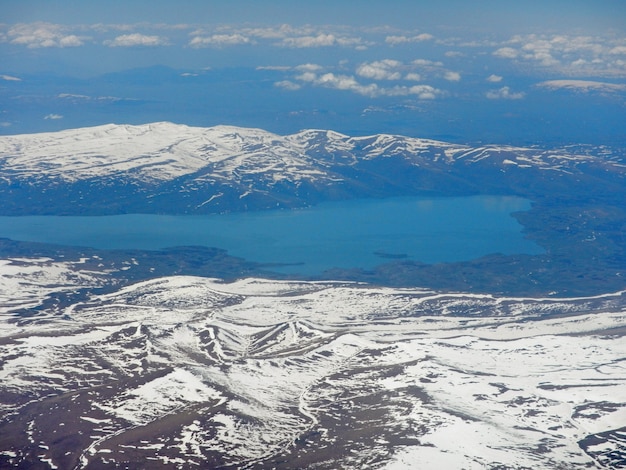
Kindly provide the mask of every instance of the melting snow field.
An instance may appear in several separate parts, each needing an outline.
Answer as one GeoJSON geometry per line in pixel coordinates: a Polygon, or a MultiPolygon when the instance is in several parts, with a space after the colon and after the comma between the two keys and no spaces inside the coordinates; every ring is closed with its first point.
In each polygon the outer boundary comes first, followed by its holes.
{"type": "Polygon", "coordinates": [[[146,463],[165,468],[305,468],[592,468],[624,466],[626,434],[626,294],[621,292],[590,298],[564,299],[509,298],[326,282],[281,282],[247,278],[230,284],[214,279],[181,276],[155,279],[123,287],[103,295],[93,294],[54,311],[45,308],[49,294],[99,286],[107,282],[102,273],[82,272],[79,264],[40,259],[0,260],[0,467],[38,465],[42,468],[96,468],[119,465],[129,468],[145,468],[146,463]]]}

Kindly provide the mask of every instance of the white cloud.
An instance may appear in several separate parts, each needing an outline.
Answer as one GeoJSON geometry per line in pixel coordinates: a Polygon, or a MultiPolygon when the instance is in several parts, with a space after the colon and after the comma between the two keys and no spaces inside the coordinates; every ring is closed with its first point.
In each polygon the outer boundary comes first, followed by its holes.
{"type": "Polygon", "coordinates": [[[356,38],[337,36],[331,33],[320,33],[314,36],[313,35],[296,37],[286,37],[279,44],[286,47],[297,48],[328,47],[333,46],[354,47],[365,46],[365,44],[361,38],[356,38]]]}
{"type": "Polygon", "coordinates": [[[425,59],[416,59],[412,61],[412,64],[421,67],[442,67],[444,63],[437,61],[433,61],[425,59]]]}
{"type": "Polygon", "coordinates": [[[288,80],[282,80],[284,81],[279,81],[274,83],[274,86],[285,89],[291,91],[295,91],[300,89],[301,85],[298,84],[288,80]]]}
{"type": "Polygon", "coordinates": [[[202,28],[194,30],[190,33],[191,40],[189,44],[192,47],[219,46],[247,44],[263,44],[293,48],[346,47],[362,49],[374,43],[365,41],[359,37],[355,37],[346,32],[346,27],[324,27],[324,30],[308,25],[296,27],[286,24],[276,27],[252,27],[230,26],[219,26],[210,30],[202,28]]]}
{"type": "Polygon", "coordinates": [[[189,24],[182,24],[152,23],[143,22],[131,24],[125,23],[110,24],[99,23],[87,25],[75,25],[73,28],[100,34],[106,34],[112,32],[119,34],[131,34],[140,31],[144,32],[149,31],[172,31],[175,33],[179,33],[186,30],[192,30],[193,26],[189,24]]]}
{"type": "Polygon", "coordinates": [[[136,28],[136,25],[126,24],[109,24],[97,23],[91,25],[91,30],[101,33],[106,33],[110,31],[125,31],[129,32],[136,28]]]}
{"type": "Polygon", "coordinates": [[[347,90],[366,96],[377,96],[379,93],[379,87],[375,84],[363,85],[356,81],[355,77],[344,75],[336,75],[333,73],[327,73],[322,75],[314,80],[315,84],[330,88],[342,90],[347,90]]]}
{"type": "Polygon", "coordinates": [[[457,81],[462,78],[458,72],[445,71],[442,67],[440,62],[420,59],[410,63],[405,63],[392,59],[382,59],[377,61],[362,63],[355,67],[354,74],[337,72],[349,69],[350,63],[346,61],[340,61],[338,66],[332,69],[316,64],[306,63],[288,69],[298,73],[289,79],[275,82],[274,86],[288,90],[297,90],[306,84],[312,86],[347,91],[361,95],[374,98],[378,97],[413,96],[421,100],[428,100],[433,99],[446,94],[441,90],[425,84],[414,85],[401,83],[394,86],[384,86],[391,81],[413,82],[422,80],[422,75],[412,70],[419,68],[434,76],[439,77],[445,76],[449,81],[457,81]],[[362,80],[370,81],[365,84],[362,80]]]}
{"type": "Polygon", "coordinates": [[[306,72],[296,77],[296,79],[313,85],[334,89],[348,91],[370,97],[393,96],[416,96],[420,99],[433,99],[443,94],[443,92],[429,85],[402,86],[398,85],[390,88],[382,87],[375,83],[365,84],[361,83],[353,76],[330,73],[319,75],[313,72],[306,72]]]}
{"type": "Polygon", "coordinates": [[[89,101],[109,102],[130,101],[137,101],[130,98],[121,98],[113,96],[99,96],[95,97],[86,95],[78,94],[65,93],[57,94],[57,98],[68,100],[74,103],[89,101]]]}
{"type": "Polygon", "coordinates": [[[7,81],[21,81],[21,79],[20,78],[8,75],[0,75],[0,79],[7,81]]]}
{"type": "Polygon", "coordinates": [[[76,47],[81,46],[84,44],[82,40],[82,39],[75,35],[69,35],[63,37],[59,39],[59,47],[76,47]]]}
{"type": "Polygon", "coordinates": [[[514,100],[521,99],[526,95],[522,92],[511,92],[509,87],[505,86],[497,90],[492,90],[486,93],[486,97],[489,99],[505,99],[514,100]]]}
{"type": "MultiPolygon", "coordinates": [[[[425,59],[414,59],[409,65],[412,69],[419,71],[419,74],[416,73],[419,81],[423,76],[441,78],[451,82],[459,82],[462,78],[461,72],[447,70],[442,62],[425,59]]],[[[408,75],[406,79],[410,79],[408,75]]]]}
{"type": "Polygon", "coordinates": [[[359,76],[375,80],[398,80],[402,78],[402,74],[397,69],[403,66],[401,62],[394,60],[387,59],[385,60],[377,61],[370,63],[363,63],[357,68],[356,72],[359,76]]]}
{"type": "Polygon", "coordinates": [[[494,56],[505,59],[515,59],[533,66],[538,66],[550,69],[564,75],[584,77],[597,76],[607,76],[626,77],[626,62],[619,57],[626,54],[626,39],[619,38],[594,37],[590,36],[542,35],[531,34],[529,35],[518,35],[509,40],[506,47],[501,47],[493,52],[494,56]]]}
{"type": "Polygon", "coordinates": [[[618,54],[622,55],[626,54],[626,46],[617,46],[610,49],[609,53],[617,55],[618,54]]]}
{"type": "Polygon", "coordinates": [[[314,82],[317,78],[317,74],[313,72],[305,72],[295,77],[299,80],[307,82],[314,82]]]}
{"type": "Polygon", "coordinates": [[[111,47],[123,47],[146,46],[150,47],[157,46],[167,45],[168,41],[164,38],[154,35],[146,35],[138,33],[133,33],[131,34],[121,35],[112,40],[104,41],[104,44],[111,47]]]}
{"type": "Polygon", "coordinates": [[[379,89],[376,84],[364,85],[360,84],[354,77],[345,75],[339,75],[332,73],[327,73],[319,75],[313,72],[306,72],[296,77],[297,79],[311,84],[317,86],[341,90],[346,90],[366,96],[377,96],[379,93],[379,89]]]}
{"type": "Polygon", "coordinates": [[[27,46],[29,48],[42,48],[57,47],[59,48],[83,46],[88,37],[80,37],[74,34],[69,34],[67,27],[60,25],[42,22],[35,23],[28,23],[16,24],[9,29],[6,34],[6,38],[11,44],[27,46]]]}
{"type": "Polygon", "coordinates": [[[425,41],[433,39],[432,35],[427,33],[423,33],[418,35],[413,36],[397,35],[387,36],[384,41],[388,44],[393,45],[420,42],[425,41]]]}
{"type": "Polygon", "coordinates": [[[316,36],[312,36],[294,37],[286,38],[282,41],[282,45],[289,47],[299,48],[318,47],[332,46],[336,44],[336,37],[332,34],[320,34],[316,36]]]}
{"type": "Polygon", "coordinates": [[[439,90],[433,87],[428,85],[417,85],[409,88],[409,94],[417,95],[419,99],[428,100],[434,99],[443,93],[439,90]]]}
{"type": "Polygon", "coordinates": [[[45,120],[56,120],[63,119],[63,116],[59,114],[49,114],[44,117],[45,120]]]}
{"type": "Polygon", "coordinates": [[[356,76],[378,81],[391,80],[421,81],[424,75],[432,77],[443,78],[448,81],[457,82],[462,78],[460,73],[443,68],[443,63],[424,59],[417,59],[407,64],[391,59],[384,59],[359,65],[356,69],[356,76]]]}
{"type": "Polygon", "coordinates": [[[258,66],[257,65],[256,70],[261,70],[280,71],[287,71],[292,70],[292,66],[258,66]]]}
{"type": "Polygon", "coordinates": [[[215,34],[207,37],[197,36],[193,37],[189,44],[189,46],[196,48],[202,47],[215,46],[219,47],[224,46],[228,46],[252,44],[254,43],[250,38],[238,33],[234,33],[232,34],[215,34]]]}
{"type": "Polygon", "coordinates": [[[594,92],[612,93],[626,91],[626,85],[622,84],[616,84],[603,82],[582,80],[551,80],[549,81],[545,81],[537,84],[538,87],[554,90],[563,89],[572,91],[588,93],[593,91],[594,92]]]}
{"type": "Polygon", "coordinates": [[[457,82],[461,80],[461,76],[460,73],[451,71],[446,71],[444,74],[444,79],[448,80],[449,81],[457,82]]]}
{"type": "Polygon", "coordinates": [[[494,83],[498,83],[502,81],[503,77],[498,75],[493,74],[486,78],[486,80],[489,82],[494,83]]]}
{"type": "Polygon", "coordinates": [[[519,53],[517,50],[510,47],[504,47],[497,50],[493,53],[494,56],[502,58],[513,59],[518,57],[519,53]]]}
{"type": "Polygon", "coordinates": [[[90,100],[93,98],[87,95],[77,94],[66,93],[62,93],[57,95],[58,98],[64,99],[85,100],[90,100]]]}
{"type": "Polygon", "coordinates": [[[314,33],[314,28],[307,26],[297,28],[287,24],[284,24],[278,27],[256,28],[245,28],[239,31],[243,34],[254,37],[266,39],[280,39],[292,36],[300,35],[301,36],[310,35],[314,33]]]}
{"type": "Polygon", "coordinates": [[[382,88],[378,89],[377,96],[407,96],[414,95],[421,100],[431,100],[443,94],[443,92],[429,85],[415,85],[410,87],[404,86],[395,86],[391,88],[382,88]]]}
{"type": "Polygon", "coordinates": [[[305,64],[302,64],[295,67],[296,70],[301,71],[311,71],[315,72],[319,71],[323,69],[323,67],[317,64],[314,64],[309,63],[305,64]]]}
{"type": "MultiPolygon", "coordinates": [[[[553,42],[546,40],[535,40],[522,45],[522,51],[526,51],[522,54],[524,59],[534,60],[544,66],[551,66],[556,65],[560,62],[553,56],[553,42]]],[[[554,39],[554,44],[563,44],[563,37],[558,37],[554,39]]]]}

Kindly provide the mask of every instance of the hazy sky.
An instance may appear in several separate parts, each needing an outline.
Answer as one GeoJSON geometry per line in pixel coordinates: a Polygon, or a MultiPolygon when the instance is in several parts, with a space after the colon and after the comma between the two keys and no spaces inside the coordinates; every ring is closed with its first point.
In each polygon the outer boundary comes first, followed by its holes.
{"type": "Polygon", "coordinates": [[[575,135],[588,135],[585,140],[620,140],[617,123],[624,115],[626,99],[626,2],[620,1],[414,1],[210,1],[116,0],[100,1],[0,0],[0,133],[27,132],[110,122],[143,122],[153,120],[172,120],[197,125],[224,123],[258,126],[285,132],[305,127],[338,127],[351,132],[393,131],[465,140],[533,141],[527,133],[538,132],[543,140],[571,142],[575,135]]]}
{"type": "Polygon", "coordinates": [[[585,27],[593,30],[623,27],[624,2],[620,0],[569,0],[565,3],[560,0],[530,0],[523,2],[500,0],[483,1],[443,0],[437,2],[414,0],[394,0],[385,2],[378,0],[305,0],[233,0],[229,1],[201,0],[109,0],[105,1],[65,0],[2,0],[4,22],[12,23],[19,22],[46,21],[68,24],[75,23],[128,23],[147,22],[216,24],[249,22],[276,23],[287,22],[297,24],[341,24],[377,26],[387,24],[403,28],[422,27],[432,24],[439,25],[461,25],[478,29],[491,29],[536,26],[540,28],[585,27]]]}

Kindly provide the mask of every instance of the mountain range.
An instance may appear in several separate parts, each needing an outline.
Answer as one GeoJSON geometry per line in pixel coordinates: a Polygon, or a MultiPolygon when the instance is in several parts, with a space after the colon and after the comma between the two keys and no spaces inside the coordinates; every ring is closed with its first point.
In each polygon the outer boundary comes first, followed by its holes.
{"type": "Polygon", "coordinates": [[[505,194],[523,196],[534,200],[572,198],[580,200],[610,198],[623,189],[626,166],[623,159],[591,155],[578,155],[563,151],[497,146],[472,147],[429,140],[392,135],[353,137],[326,130],[306,130],[292,135],[280,136],[263,130],[224,126],[201,128],[163,122],[136,126],[115,124],[56,132],[0,137],[0,192],[3,202],[0,213],[4,215],[44,214],[191,213],[209,213],[305,206],[328,200],[415,195],[443,196],[485,194],[505,194]]]}

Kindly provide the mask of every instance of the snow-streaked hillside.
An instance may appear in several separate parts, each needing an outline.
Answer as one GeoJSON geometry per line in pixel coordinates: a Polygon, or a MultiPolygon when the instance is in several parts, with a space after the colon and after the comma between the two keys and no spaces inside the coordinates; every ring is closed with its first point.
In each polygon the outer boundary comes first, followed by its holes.
{"type": "Polygon", "coordinates": [[[192,174],[205,167],[211,168],[211,176],[231,179],[246,173],[282,174],[281,178],[296,180],[303,177],[319,177],[325,174],[315,167],[326,167],[322,159],[317,160],[308,155],[312,149],[323,154],[326,159],[333,160],[338,153],[344,152],[356,160],[355,150],[367,159],[385,154],[391,147],[407,152],[417,152],[436,147],[462,149],[439,142],[386,136],[352,139],[336,132],[311,130],[288,136],[280,136],[258,129],[223,126],[200,128],[162,122],[136,126],[114,124],[52,133],[0,136],[0,154],[3,158],[2,169],[7,178],[16,179],[35,176],[72,182],[80,180],[124,175],[145,182],[169,181],[184,175],[192,174]]]}
{"type": "Polygon", "coordinates": [[[224,126],[201,128],[163,122],[135,126],[114,124],[49,133],[9,136],[0,136],[0,194],[5,202],[1,210],[8,214],[69,212],[80,213],[151,212],[214,212],[281,207],[306,206],[323,200],[360,197],[426,194],[449,195],[454,194],[503,193],[526,195],[542,194],[543,184],[557,188],[584,181],[587,175],[607,180],[607,186],[624,177],[625,167],[617,162],[587,155],[579,156],[555,151],[497,146],[475,148],[430,140],[391,135],[352,137],[326,130],[306,130],[292,135],[280,136],[263,130],[224,126]],[[18,203],[25,199],[33,202],[26,207],[18,203]]]}
{"type": "Polygon", "coordinates": [[[230,284],[219,280],[185,276],[157,278],[89,296],[58,309],[44,307],[53,285],[59,292],[101,286],[106,277],[96,272],[76,276],[81,264],[27,258],[4,260],[0,274],[0,358],[0,466],[41,464],[43,468],[98,468],[119,465],[140,469],[147,461],[164,468],[190,468],[194,465],[231,468],[415,468],[416,461],[424,468],[585,468],[604,463],[615,464],[624,445],[626,414],[626,345],[622,336],[626,315],[626,292],[576,299],[510,298],[415,289],[377,288],[359,284],[328,282],[281,282],[247,278],[230,284]],[[14,288],[29,285],[24,296],[12,294],[14,288]],[[29,275],[16,280],[18,268],[29,275]]]}
{"type": "MultiPolygon", "coordinates": [[[[7,173],[12,172],[14,178],[37,174],[41,177],[56,178],[70,182],[83,179],[100,178],[125,175],[143,181],[168,181],[197,171],[209,165],[223,164],[228,172],[250,163],[241,161],[261,150],[275,149],[277,159],[283,158],[286,165],[297,165],[298,152],[285,147],[285,139],[261,130],[222,126],[206,129],[162,122],[138,126],[124,125],[108,125],[50,133],[1,137],[0,152],[5,158],[4,169],[7,173]]],[[[268,163],[274,155],[267,154],[268,163]]]]}

